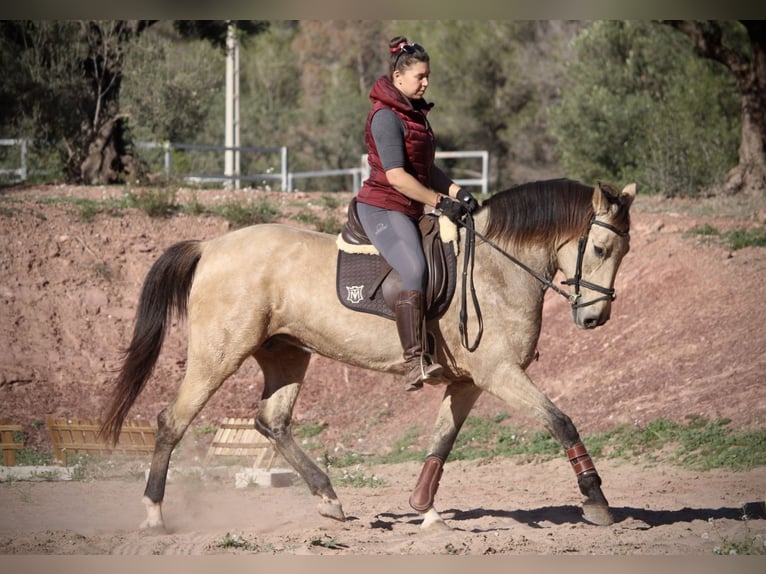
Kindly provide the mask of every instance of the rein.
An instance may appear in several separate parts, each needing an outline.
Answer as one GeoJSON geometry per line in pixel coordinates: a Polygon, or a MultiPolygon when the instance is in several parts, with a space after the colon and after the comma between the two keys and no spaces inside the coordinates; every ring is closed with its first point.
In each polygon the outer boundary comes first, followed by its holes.
{"type": "Polygon", "coordinates": [[[459,314],[459,330],[463,347],[470,352],[475,351],[479,344],[483,334],[483,320],[475,290],[473,275],[475,259],[475,241],[477,237],[539,281],[543,286],[543,290],[551,289],[568,300],[573,309],[589,306],[603,300],[614,300],[616,296],[614,288],[605,288],[582,279],[582,262],[591,227],[597,225],[605,228],[623,237],[627,236],[630,232],[620,230],[609,224],[596,219],[594,214],[590,219],[587,230],[580,238],[578,242],[578,256],[575,277],[562,281],[562,285],[573,285],[575,293],[571,294],[560,288],[548,279],[505,251],[481,233],[476,231],[472,214],[468,213],[465,217],[457,222],[466,229],[465,250],[462,275],[461,306],[459,314]],[[470,290],[473,304],[479,326],[473,344],[468,343],[467,326],[467,289],[470,271],[470,290]],[[603,294],[603,296],[584,303],[579,302],[581,295],[580,286],[603,294]]]}

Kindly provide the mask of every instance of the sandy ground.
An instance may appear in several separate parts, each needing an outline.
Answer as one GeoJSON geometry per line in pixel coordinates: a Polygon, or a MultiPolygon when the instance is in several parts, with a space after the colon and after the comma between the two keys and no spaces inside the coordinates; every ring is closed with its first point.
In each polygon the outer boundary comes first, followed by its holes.
{"type": "MultiPolygon", "coordinates": [[[[766,529],[766,470],[691,472],[645,461],[595,460],[616,520],[612,527],[597,527],[582,521],[575,478],[563,456],[560,460],[522,464],[516,461],[449,462],[435,503],[452,530],[425,532],[406,501],[421,469],[418,462],[358,469],[385,482],[378,488],[345,486],[339,474],[332,477],[349,520],[339,524],[316,513],[316,502],[302,482],[283,488],[235,488],[233,478],[179,478],[168,485],[165,510],[168,532],[141,532],[144,459],[133,474],[72,481],[12,481],[0,483],[0,555],[153,555],[158,554],[401,555],[708,555],[739,543],[762,544],[766,529]]],[[[575,422],[583,436],[624,423],[640,425],[660,417],[681,421],[688,415],[731,419],[733,428],[763,428],[766,418],[764,394],[766,249],[753,247],[733,252],[721,244],[689,233],[704,224],[723,230],[764,225],[766,208],[758,202],[714,199],[692,202],[639,197],[634,208],[631,251],[619,273],[611,322],[587,334],[572,327],[564,301],[550,300],[545,310],[539,362],[531,365],[530,375],[575,422]]],[[[212,237],[228,230],[221,218],[185,215],[166,220],[151,219],[137,210],[85,220],[71,198],[118,197],[124,189],[55,187],[3,190],[0,241],[0,416],[24,425],[28,448],[47,448],[49,439],[40,424],[47,416],[98,417],[119,356],[130,335],[138,290],[149,267],[162,250],[179,239],[212,237]]],[[[319,438],[328,448],[383,453],[407,432],[417,430],[413,448],[423,448],[442,392],[428,387],[416,395],[402,393],[399,380],[346,367],[317,357],[295,411],[295,422],[327,424],[319,438]]],[[[154,376],[130,416],[152,420],[170,397],[184,368],[184,329],[172,331],[154,376]]],[[[247,363],[204,408],[197,425],[215,424],[225,416],[254,416],[261,385],[257,366],[247,363]]],[[[285,214],[305,211],[327,215],[316,194],[255,194],[278,203],[285,214]]],[[[492,397],[481,397],[474,414],[515,413],[492,397]]],[[[205,202],[227,201],[223,192],[198,192],[205,202]]],[[[333,210],[341,219],[345,205],[333,210]]]]}
{"type": "Polygon", "coordinates": [[[573,475],[563,460],[521,465],[505,459],[480,463],[448,462],[437,498],[437,508],[452,530],[421,530],[420,516],[407,505],[408,492],[415,483],[420,464],[410,463],[364,468],[363,472],[377,476],[386,485],[378,487],[337,486],[348,519],[342,523],[325,518],[316,513],[316,500],[301,481],[282,488],[253,486],[237,490],[232,479],[179,478],[168,486],[165,509],[167,533],[140,531],[136,528],[144,517],[141,481],[126,479],[60,482],[17,482],[0,484],[3,512],[0,521],[0,554],[98,554],[121,555],[256,553],[311,555],[523,555],[556,554],[610,555],[703,555],[728,550],[734,544],[766,535],[766,513],[762,504],[766,487],[766,468],[741,473],[684,471],[664,465],[602,461],[599,465],[616,524],[605,528],[586,523],[581,517],[580,498],[573,475]]]}

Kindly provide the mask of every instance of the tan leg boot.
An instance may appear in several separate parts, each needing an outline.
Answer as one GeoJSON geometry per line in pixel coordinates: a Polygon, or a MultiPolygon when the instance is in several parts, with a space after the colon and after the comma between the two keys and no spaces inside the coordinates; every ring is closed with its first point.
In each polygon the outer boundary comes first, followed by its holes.
{"type": "Polygon", "coordinates": [[[443,367],[436,363],[431,363],[429,358],[424,351],[424,320],[423,297],[422,291],[400,291],[395,307],[395,316],[399,336],[404,351],[406,390],[410,391],[422,388],[423,382],[433,379],[438,379],[443,371],[443,367]]]}

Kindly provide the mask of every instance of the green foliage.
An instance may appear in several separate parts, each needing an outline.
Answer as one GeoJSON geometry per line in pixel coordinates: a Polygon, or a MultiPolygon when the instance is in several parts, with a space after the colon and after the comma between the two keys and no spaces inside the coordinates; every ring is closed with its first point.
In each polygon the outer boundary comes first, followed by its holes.
{"type": "Polygon", "coordinates": [[[724,419],[710,421],[694,416],[688,416],[686,425],[662,419],[649,422],[646,426],[621,425],[609,431],[588,437],[587,444],[592,457],[625,458],[642,456],[650,460],[663,460],[667,458],[672,462],[686,468],[705,471],[717,468],[725,468],[731,470],[747,470],[766,464],[766,430],[743,431],[735,434],[729,426],[731,421],[724,419]]]}
{"type": "Polygon", "coordinates": [[[396,463],[414,460],[421,460],[424,455],[423,451],[414,447],[419,437],[419,431],[417,427],[411,426],[406,430],[404,435],[393,444],[390,452],[379,456],[376,460],[384,464],[396,463]]]}
{"type": "Polygon", "coordinates": [[[311,438],[317,436],[327,429],[328,423],[305,423],[307,424],[296,425],[293,434],[298,438],[311,438]]]}
{"type": "Polygon", "coordinates": [[[208,423],[203,424],[199,425],[193,427],[193,434],[197,436],[203,436],[213,434],[213,435],[219,430],[215,425],[208,423]]]}
{"type": "Polygon", "coordinates": [[[53,464],[53,456],[50,452],[44,451],[24,449],[19,449],[16,453],[16,464],[20,466],[48,466],[53,464]]]}
{"type": "Polygon", "coordinates": [[[743,508],[742,522],[743,526],[741,536],[737,538],[721,533],[718,529],[718,525],[715,519],[709,517],[708,522],[712,531],[712,537],[710,532],[703,532],[703,540],[709,540],[714,543],[712,551],[714,555],[766,555],[766,529],[756,533],[751,527],[750,522],[750,517],[747,513],[747,509],[743,508]]]}
{"type": "MultiPolygon", "coordinates": [[[[166,26],[144,32],[127,57],[121,94],[121,107],[129,116],[134,138],[139,141],[168,141],[189,143],[198,141],[200,128],[206,124],[215,102],[223,94],[225,80],[223,55],[204,40],[180,42],[167,33],[166,26]]],[[[138,149],[137,153],[146,156],[152,152],[138,149]]]]}
{"type": "Polygon", "coordinates": [[[359,463],[354,469],[344,468],[342,469],[342,473],[337,482],[345,486],[360,488],[361,487],[366,487],[375,488],[387,486],[386,481],[379,476],[366,474],[365,468],[359,463]]]}
{"type": "Polygon", "coordinates": [[[131,206],[136,207],[152,218],[166,218],[176,214],[182,209],[176,201],[176,194],[175,190],[168,188],[145,188],[138,192],[129,191],[127,195],[128,202],[131,206]]]}
{"type": "Polygon", "coordinates": [[[607,180],[638,181],[650,190],[667,195],[693,195],[720,181],[728,169],[737,163],[739,104],[736,88],[724,68],[701,60],[693,54],[688,38],[667,27],[644,21],[598,21],[585,30],[575,42],[575,55],[567,67],[561,104],[551,112],[551,125],[567,175],[587,181],[607,180]]]}
{"type": "Polygon", "coordinates": [[[303,210],[293,216],[295,220],[308,225],[312,225],[319,232],[331,234],[336,234],[340,232],[344,224],[345,223],[340,221],[332,214],[325,217],[321,217],[314,213],[308,210],[303,210]]]}
{"type": "Polygon", "coordinates": [[[333,538],[328,535],[312,537],[310,544],[312,546],[319,546],[330,549],[341,549],[348,548],[348,546],[344,544],[338,542],[333,538]]]}
{"type": "Polygon", "coordinates": [[[216,547],[223,549],[229,549],[242,550],[250,552],[259,552],[260,548],[258,544],[250,541],[237,534],[232,534],[227,532],[221,541],[216,544],[216,547]]]}
{"type": "Polygon", "coordinates": [[[121,198],[116,199],[112,198],[97,200],[86,198],[82,198],[62,196],[56,196],[39,200],[40,203],[70,205],[74,208],[73,211],[81,221],[91,222],[99,215],[106,215],[112,217],[119,217],[123,214],[125,209],[132,206],[131,199],[126,195],[121,198]]]}
{"type": "Polygon", "coordinates": [[[208,211],[213,214],[218,215],[226,219],[234,230],[235,229],[262,223],[267,223],[279,217],[280,213],[279,208],[270,203],[267,199],[262,199],[258,201],[243,203],[232,201],[228,201],[222,205],[211,208],[208,211]]]}
{"type": "Polygon", "coordinates": [[[488,149],[492,156],[490,164],[494,186],[507,187],[511,184],[541,177],[560,175],[548,123],[547,110],[557,102],[561,94],[560,79],[569,40],[584,24],[575,22],[551,21],[461,20],[457,21],[413,21],[393,22],[390,31],[400,30],[411,39],[424,45],[431,56],[431,77],[427,98],[437,104],[429,118],[433,123],[440,149],[488,149]]]}
{"type": "MultiPolygon", "coordinates": [[[[585,437],[584,442],[593,458],[630,459],[639,458],[649,463],[664,462],[699,471],[721,468],[738,471],[766,465],[766,429],[734,431],[728,419],[710,421],[697,416],[688,416],[683,424],[661,419],[651,421],[644,426],[624,424],[607,431],[585,437]]],[[[525,462],[541,462],[562,456],[562,448],[547,431],[530,432],[510,425],[506,414],[489,418],[468,416],[447,461],[487,459],[497,457],[513,457],[525,462]]],[[[409,461],[421,461],[426,454],[420,449],[414,447],[419,438],[419,431],[413,425],[392,447],[390,453],[367,456],[367,464],[394,464],[409,461]]],[[[347,450],[338,455],[325,454],[320,459],[328,470],[355,466],[361,469],[361,454],[347,450]]]]}
{"type": "Polygon", "coordinates": [[[40,147],[48,145],[60,159],[79,152],[76,140],[81,128],[80,104],[89,90],[82,72],[82,62],[85,52],[81,40],[81,24],[76,21],[45,20],[45,21],[0,20],[0,63],[4,72],[0,76],[0,127],[3,137],[22,137],[34,139],[40,147]]]}
{"type": "Polygon", "coordinates": [[[727,232],[723,232],[708,224],[693,228],[690,232],[693,235],[716,238],[724,241],[729,248],[734,251],[748,247],[766,247],[766,229],[762,227],[758,228],[740,229],[734,229],[727,232]]]}
{"type": "Polygon", "coordinates": [[[492,418],[485,418],[469,416],[459,434],[448,460],[472,460],[483,458],[519,456],[527,460],[546,460],[560,454],[561,448],[548,432],[542,431],[530,433],[504,423],[508,416],[500,415],[492,418]]]}
{"type": "Polygon", "coordinates": [[[730,246],[732,250],[736,250],[751,246],[762,247],[766,247],[766,229],[761,228],[759,229],[738,229],[730,231],[726,235],[730,246]]]}
{"type": "MultiPolygon", "coordinates": [[[[716,185],[737,161],[740,101],[732,76],[722,65],[695,56],[689,38],[667,26],[648,21],[599,21],[593,22],[488,20],[384,21],[248,21],[242,21],[240,52],[240,105],[241,145],[256,148],[288,147],[291,171],[356,167],[364,150],[364,124],[369,108],[368,93],[374,81],[386,71],[387,41],[400,33],[425,46],[432,57],[428,99],[437,104],[430,116],[440,149],[489,149],[492,187],[563,174],[583,180],[639,181],[642,189],[667,195],[694,195],[716,185]]],[[[121,141],[116,162],[129,153],[155,173],[162,172],[162,151],[131,147],[131,141],[172,141],[180,143],[221,144],[224,139],[224,61],[222,51],[226,21],[167,21],[118,24],[95,21],[1,21],[0,26],[0,136],[34,138],[28,157],[34,168],[32,179],[80,178],[79,163],[104,118],[123,117],[114,133],[121,141]],[[99,84],[93,74],[106,60],[113,63],[114,84],[99,84]],[[93,41],[100,33],[107,41],[98,50],[93,41]],[[107,93],[95,93],[95,86],[108,87],[107,93]]],[[[174,173],[213,174],[223,172],[221,152],[175,151],[172,158],[174,173]]],[[[279,153],[244,151],[241,156],[243,174],[272,174],[279,169],[279,153]]],[[[736,21],[722,22],[727,48],[743,54],[750,47],[743,27],[736,21]]],[[[307,180],[305,185],[330,190],[348,189],[349,177],[307,180]]],[[[332,232],[337,228],[330,219],[316,223],[319,230],[332,232]]],[[[274,180],[265,178],[252,184],[269,190],[274,180]]]]}

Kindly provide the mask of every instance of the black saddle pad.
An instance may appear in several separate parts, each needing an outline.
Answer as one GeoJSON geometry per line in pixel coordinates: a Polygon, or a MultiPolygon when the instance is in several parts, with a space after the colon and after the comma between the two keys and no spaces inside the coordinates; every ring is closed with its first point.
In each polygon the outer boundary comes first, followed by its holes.
{"type": "MultiPolygon", "coordinates": [[[[342,233],[338,237],[339,252],[337,262],[336,285],[338,299],[345,307],[357,311],[375,314],[393,320],[395,316],[393,311],[397,294],[401,291],[401,277],[370,244],[350,244],[344,241],[342,233]]],[[[434,228],[424,236],[424,247],[428,268],[428,286],[426,292],[426,318],[429,320],[441,317],[449,306],[455,291],[456,279],[456,255],[454,241],[442,241],[439,231],[437,217],[426,215],[427,219],[421,229],[430,225],[434,228]]]]}

